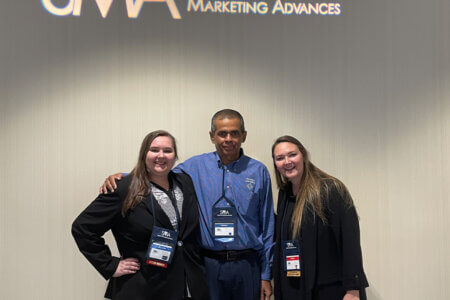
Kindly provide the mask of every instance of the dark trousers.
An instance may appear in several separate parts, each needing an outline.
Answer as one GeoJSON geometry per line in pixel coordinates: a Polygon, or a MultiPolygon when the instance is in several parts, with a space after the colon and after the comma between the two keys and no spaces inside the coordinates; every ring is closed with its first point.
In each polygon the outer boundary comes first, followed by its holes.
{"type": "Polygon", "coordinates": [[[204,257],[207,279],[211,300],[260,300],[261,278],[261,274],[259,262],[256,254],[250,256],[232,261],[219,260],[214,258],[204,257]]]}

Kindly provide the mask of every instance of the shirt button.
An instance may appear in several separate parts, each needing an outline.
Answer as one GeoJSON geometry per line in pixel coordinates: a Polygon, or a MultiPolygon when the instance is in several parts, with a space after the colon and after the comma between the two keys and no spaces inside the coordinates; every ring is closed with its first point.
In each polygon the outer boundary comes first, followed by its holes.
{"type": "Polygon", "coordinates": [[[231,171],[227,169],[227,173],[229,173],[231,171]]]}
{"type": "Polygon", "coordinates": [[[231,186],[227,185],[227,189],[231,188],[229,187],[231,186]]]}
{"type": "Polygon", "coordinates": [[[178,241],[177,244],[179,247],[183,246],[183,242],[182,241],[178,241]]]}

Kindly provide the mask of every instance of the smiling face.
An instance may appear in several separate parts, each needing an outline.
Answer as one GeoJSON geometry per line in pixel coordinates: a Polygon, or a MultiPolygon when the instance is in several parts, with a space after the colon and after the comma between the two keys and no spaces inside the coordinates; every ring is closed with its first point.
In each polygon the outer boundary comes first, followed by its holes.
{"type": "Polygon", "coordinates": [[[299,149],[295,144],[288,142],[281,142],[275,146],[273,153],[273,157],[275,165],[277,169],[283,177],[290,181],[294,184],[299,184],[301,180],[303,173],[304,167],[304,163],[303,156],[299,149]]]}
{"type": "Polygon", "coordinates": [[[210,137],[212,142],[215,146],[218,154],[224,164],[227,165],[232,162],[237,160],[239,157],[241,144],[245,142],[246,136],[246,131],[242,132],[241,129],[241,124],[239,118],[225,118],[223,119],[216,119],[214,122],[215,128],[215,132],[210,132],[210,137]]]}
{"type": "Polygon", "coordinates": [[[176,157],[174,146],[171,138],[167,136],[157,136],[152,142],[146,155],[145,163],[148,171],[150,175],[150,179],[160,177],[166,177],[174,165],[176,157]]]}

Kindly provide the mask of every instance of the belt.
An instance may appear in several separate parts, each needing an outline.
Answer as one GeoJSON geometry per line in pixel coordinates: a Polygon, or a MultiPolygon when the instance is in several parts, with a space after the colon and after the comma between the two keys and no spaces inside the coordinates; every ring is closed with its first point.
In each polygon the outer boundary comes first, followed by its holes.
{"type": "Polygon", "coordinates": [[[225,250],[217,251],[205,249],[202,249],[201,252],[204,256],[220,260],[228,261],[232,261],[249,257],[256,254],[256,252],[254,249],[234,250],[225,250]]]}

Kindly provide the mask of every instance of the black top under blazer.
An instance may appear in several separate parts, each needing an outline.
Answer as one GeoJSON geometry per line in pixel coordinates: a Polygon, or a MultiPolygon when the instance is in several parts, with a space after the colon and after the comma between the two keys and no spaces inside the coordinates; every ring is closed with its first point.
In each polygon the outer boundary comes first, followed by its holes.
{"type": "MultiPolygon", "coordinates": [[[[325,225],[320,218],[312,212],[312,208],[307,204],[303,212],[301,231],[301,242],[302,274],[305,294],[300,295],[300,291],[293,289],[280,291],[280,280],[286,280],[281,254],[281,230],[285,208],[288,201],[295,201],[295,199],[289,200],[292,195],[292,186],[289,182],[285,187],[279,191],[275,232],[275,251],[273,264],[274,286],[274,295],[276,300],[292,299],[311,300],[328,300],[341,299],[346,290],[360,290],[360,300],[366,299],[365,290],[368,284],[363,268],[358,217],[354,205],[348,205],[349,202],[344,200],[333,184],[328,183],[330,187],[329,198],[322,201],[327,223],[325,225]]],[[[291,220],[284,220],[284,226],[291,226],[291,220]]]]}
{"type": "Polygon", "coordinates": [[[170,172],[169,179],[182,190],[184,198],[182,209],[182,219],[179,225],[178,241],[182,241],[182,246],[177,246],[172,262],[167,269],[145,264],[145,255],[148,248],[154,222],[158,226],[174,230],[169,219],[157,202],[154,201],[155,213],[153,213],[149,196],[138,204],[136,208],[127,212],[124,218],[121,213],[123,203],[127,195],[132,176],[131,174],[117,182],[118,187],[113,193],[101,194],[77,217],[72,226],[72,233],[79,248],[83,254],[105,279],[110,279],[105,297],[120,300],[143,300],[153,299],[176,300],[184,299],[186,282],[193,299],[205,300],[209,298],[208,294],[204,267],[197,240],[199,235],[198,206],[196,195],[191,178],[187,175],[170,172]],[[140,261],[140,269],[137,273],[114,278],[112,277],[121,259],[112,255],[102,236],[111,228],[121,257],[126,258],[134,257],[140,261]]]}

